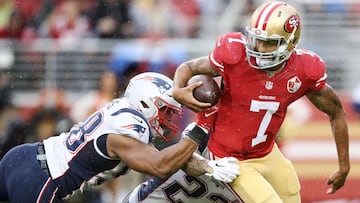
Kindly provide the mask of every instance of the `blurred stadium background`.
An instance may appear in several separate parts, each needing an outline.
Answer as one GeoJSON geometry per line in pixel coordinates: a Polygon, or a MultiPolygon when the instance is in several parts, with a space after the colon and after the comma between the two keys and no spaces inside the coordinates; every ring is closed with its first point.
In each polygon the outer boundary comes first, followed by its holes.
{"type": "MultiPolygon", "coordinates": [[[[31,1],[20,0],[0,0],[0,94],[1,98],[0,141],[2,146],[10,140],[10,147],[25,141],[40,140],[34,132],[44,131],[45,137],[64,130],[76,119],[72,117],[74,103],[99,89],[102,74],[109,71],[115,73],[117,80],[117,90],[121,93],[128,77],[135,73],[147,70],[162,72],[170,76],[178,64],[187,59],[208,54],[213,47],[217,35],[232,31],[242,31],[249,18],[249,13],[264,1],[248,0],[218,0],[214,1],[198,0],[38,0],[31,1]],[[40,115],[45,116],[45,122],[34,128],[32,122],[40,122],[40,115]],[[55,127],[46,129],[51,123],[55,127]],[[21,136],[15,139],[10,136],[21,136]],[[32,138],[27,137],[33,132],[32,138]]],[[[293,106],[283,129],[282,150],[294,163],[299,174],[302,186],[302,197],[304,203],[334,202],[338,203],[353,202],[360,202],[360,118],[353,107],[352,92],[360,80],[360,37],[360,0],[294,0],[289,2],[299,9],[302,19],[302,34],[299,46],[315,51],[328,63],[328,82],[340,94],[349,118],[350,146],[352,167],[347,184],[334,195],[326,195],[326,179],[337,166],[335,146],[332,139],[330,126],[325,115],[318,112],[305,101],[293,106]]],[[[117,199],[145,177],[134,173],[115,184],[114,191],[119,191],[117,199]]],[[[189,111],[182,122],[185,123],[193,117],[189,111]]],[[[110,194],[102,191],[100,195],[104,202],[108,202],[104,196],[110,194]]]]}

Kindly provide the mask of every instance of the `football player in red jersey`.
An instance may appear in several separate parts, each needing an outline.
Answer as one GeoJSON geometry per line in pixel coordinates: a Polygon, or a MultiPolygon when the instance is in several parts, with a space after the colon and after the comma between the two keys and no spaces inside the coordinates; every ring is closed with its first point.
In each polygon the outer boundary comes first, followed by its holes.
{"type": "Polygon", "coordinates": [[[350,169],[348,143],[348,130],[346,116],[340,100],[336,93],[326,82],[327,77],[325,63],[318,55],[308,50],[295,48],[299,41],[301,26],[300,16],[296,9],[287,3],[278,1],[271,1],[260,6],[255,10],[251,18],[250,24],[246,29],[246,36],[239,32],[225,34],[217,39],[215,47],[208,56],[194,59],[183,63],[178,67],[174,76],[174,90],[173,95],[176,100],[196,112],[207,110],[211,103],[202,103],[195,100],[192,95],[192,90],[202,83],[196,83],[186,87],[187,80],[192,76],[198,74],[207,74],[213,76],[222,76],[222,96],[217,105],[219,109],[214,131],[210,137],[208,147],[215,159],[227,156],[233,156],[239,160],[240,174],[236,180],[231,183],[232,188],[247,202],[287,202],[291,203],[300,202],[300,184],[292,163],[282,155],[275,142],[275,137],[285,117],[288,105],[305,95],[315,107],[328,115],[337,149],[339,167],[328,178],[328,194],[334,193],[343,186],[350,169]]]}

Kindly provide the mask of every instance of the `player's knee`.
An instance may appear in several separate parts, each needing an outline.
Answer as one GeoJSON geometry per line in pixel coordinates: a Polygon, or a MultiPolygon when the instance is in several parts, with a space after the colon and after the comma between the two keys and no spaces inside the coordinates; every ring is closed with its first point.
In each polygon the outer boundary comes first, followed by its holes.
{"type": "Polygon", "coordinates": [[[295,171],[293,170],[289,170],[286,174],[287,174],[279,187],[276,184],[276,189],[278,193],[282,200],[286,203],[296,203],[300,202],[300,190],[301,188],[300,183],[295,171]]]}
{"type": "Polygon", "coordinates": [[[297,203],[301,202],[300,199],[300,183],[299,185],[298,181],[287,181],[287,186],[284,191],[279,192],[279,195],[283,201],[283,202],[288,203],[297,203]]]}

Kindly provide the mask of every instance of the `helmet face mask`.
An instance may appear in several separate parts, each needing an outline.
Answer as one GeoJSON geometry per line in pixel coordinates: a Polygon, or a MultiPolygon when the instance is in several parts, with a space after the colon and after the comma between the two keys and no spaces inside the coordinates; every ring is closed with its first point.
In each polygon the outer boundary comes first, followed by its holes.
{"type": "Polygon", "coordinates": [[[266,3],[256,9],[251,18],[250,26],[246,27],[247,38],[246,45],[246,52],[248,61],[250,66],[257,69],[267,69],[272,68],[281,64],[287,60],[296,46],[300,35],[300,18],[297,11],[293,7],[286,3],[277,1],[266,3]],[[264,52],[258,48],[260,42],[265,43],[274,47],[271,51],[264,52]]]}
{"type": "Polygon", "coordinates": [[[278,65],[284,61],[289,54],[287,50],[287,45],[283,36],[276,36],[266,37],[266,33],[261,35],[264,31],[257,29],[250,29],[249,27],[245,27],[248,34],[248,40],[247,38],[246,48],[248,60],[250,64],[253,68],[260,69],[264,69],[271,68],[278,65]],[[262,52],[258,50],[259,43],[265,43],[268,47],[270,46],[274,48],[274,51],[268,52],[262,52]],[[259,33],[261,34],[254,34],[259,33]]]}
{"type": "Polygon", "coordinates": [[[181,116],[183,112],[181,108],[172,105],[168,103],[164,100],[160,98],[156,98],[154,102],[154,103],[157,108],[157,115],[149,119],[149,123],[153,132],[153,134],[158,135],[164,140],[167,142],[176,136],[180,129],[178,125],[177,125],[172,122],[173,120],[177,120],[181,116]]]}
{"type": "Polygon", "coordinates": [[[153,136],[153,140],[159,140],[159,138],[165,142],[170,140],[177,136],[180,129],[178,125],[175,124],[174,120],[178,121],[183,112],[180,104],[172,98],[172,92],[173,84],[172,80],[163,74],[152,72],[148,72],[139,74],[131,79],[125,91],[124,96],[129,100],[130,104],[143,114],[149,123],[151,132],[153,136]]]}

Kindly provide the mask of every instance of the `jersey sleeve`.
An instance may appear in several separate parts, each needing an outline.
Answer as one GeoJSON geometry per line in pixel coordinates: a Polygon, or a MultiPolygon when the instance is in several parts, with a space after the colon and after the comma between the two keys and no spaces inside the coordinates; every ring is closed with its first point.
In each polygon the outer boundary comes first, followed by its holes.
{"type": "Polygon", "coordinates": [[[150,143],[152,138],[151,137],[150,128],[146,120],[140,114],[138,115],[132,111],[126,111],[126,108],[125,110],[117,115],[111,115],[114,116],[114,122],[112,123],[112,127],[116,133],[121,135],[128,136],[135,139],[140,141],[146,144],[150,143]]]}
{"type": "Polygon", "coordinates": [[[315,90],[321,90],[325,86],[327,79],[326,69],[326,65],[322,58],[315,53],[305,49],[301,49],[299,53],[305,53],[303,57],[305,58],[302,60],[306,62],[305,66],[304,64],[305,70],[305,74],[309,79],[313,81],[312,85],[310,87],[310,91],[315,90]]]}
{"type": "Polygon", "coordinates": [[[219,70],[219,71],[224,72],[224,64],[235,64],[241,60],[244,56],[245,52],[244,50],[245,41],[245,37],[239,32],[235,33],[229,33],[221,36],[216,40],[216,44],[214,49],[210,52],[209,59],[213,67],[214,67],[219,70]]]}

